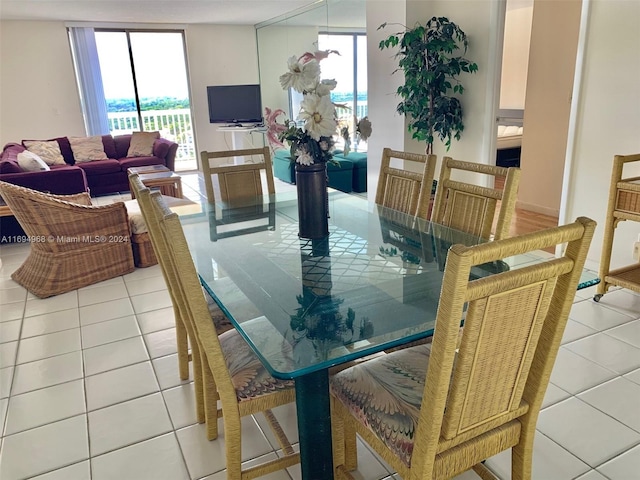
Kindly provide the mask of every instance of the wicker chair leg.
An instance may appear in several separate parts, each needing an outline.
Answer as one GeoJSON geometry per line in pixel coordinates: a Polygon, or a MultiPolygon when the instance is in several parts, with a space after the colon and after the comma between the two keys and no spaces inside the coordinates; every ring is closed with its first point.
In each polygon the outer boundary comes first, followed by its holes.
{"type": "MultiPolygon", "coordinates": [[[[198,423],[205,423],[206,419],[206,415],[205,410],[206,406],[205,401],[205,395],[203,389],[203,366],[201,361],[193,361],[194,389],[196,409],[196,416],[198,423]]],[[[193,354],[195,359],[199,353],[195,344],[193,354]]]]}
{"type": "Polygon", "coordinates": [[[280,446],[282,450],[285,455],[294,455],[294,450],[282,428],[282,427],[273,413],[272,410],[268,409],[263,412],[263,414],[266,419],[280,446]]]}
{"type": "Polygon", "coordinates": [[[336,410],[340,407],[336,405],[336,399],[332,396],[330,397],[331,407],[331,416],[332,438],[332,443],[334,466],[337,468],[344,465],[345,461],[344,425],[344,421],[341,415],[336,410]]]}
{"type": "Polygon", "coordinates": [[[186,327],[183,322],[174,306],[174,310],[176,329],[176,337],[180,380],[189,380],[189,352],[188,354],[189,347],[186,327]]]}
{"type": "Polygon", "coordinates": [[[338,480],[354,480],[354,478],[349,471],[348,472],[344,465],[339,465],[339,466],[335,468],[335,479],[338,480]]]}
{"type": "Polygon", "coordinates": [[[528,435],[524,432],[522,432],[520,442],[512,448],[512,480],[531,480],[532,476],[533,441],[534,435],[532,434],[528,435]]]}
{"type": "Polygon", "coordinates": [[[483,480],[499,480],[497,476],[492,473],[483,463],[475,464],[472,468],[477,475],[483,480]]]}
{"type": "Polygon", "coordinates": [[[241,427],[242,429],[240,418],[234,415],[232,419],[226,416],[224,421],[225,435],[226,459],[227,480],[242,480],[241,452],[241,427]]]}
{"type": "Polygon", "coordinates": [[[351,421],[351,417],[348,420],[344,422],[344,434],[345,456],[345,468],[349,471],[357,469],[358,463],[356,437],[356,431],[351,421]]]}
{"type": "Polygon", "coordinates": [[[206,422],[206,432],[208,440],[215,440],[218,436],[218,418],[222,417],[222,411],[218,407],[219,393],[218,395],[216,384],[209,366],[205,359],[203,357],[203,380],[204,398],[206,422]]]}

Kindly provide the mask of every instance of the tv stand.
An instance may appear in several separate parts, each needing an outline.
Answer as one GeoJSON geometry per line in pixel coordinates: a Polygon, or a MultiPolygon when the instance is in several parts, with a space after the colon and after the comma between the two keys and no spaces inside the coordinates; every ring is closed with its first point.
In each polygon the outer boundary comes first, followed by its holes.
{"type": "Polygon", "coordinates": [[[223,125],[219,127],[218,128],[219,131],[251,131],[261,128],[255,125],[243,124],[229,124],[227,125],[223,125]]]}
{"type": "Polygon", "coordinates": [[[256,146],[251,141],[246,138],[246,135],[255,132],[265,133],[266,129],[263,125],[232,124],[230,125],[222,125],[217,128],[218,131],[226,134],[227,132],[231,132],[231,145],[233,150],[236,150],[249,148],[253,148],[256,146]]]}

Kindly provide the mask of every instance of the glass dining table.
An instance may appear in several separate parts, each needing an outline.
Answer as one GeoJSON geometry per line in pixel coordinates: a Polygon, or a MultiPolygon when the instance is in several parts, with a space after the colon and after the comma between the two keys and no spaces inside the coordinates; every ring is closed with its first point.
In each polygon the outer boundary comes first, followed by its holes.
{"type": "MultiPolygon", "coordinates": [[[[331,369],[395,347],[429,337],[433,334],[447,251],[452,244],[476,245],[486,240],[370,203],[364,198],[331,190],[329,197],[329,236],[316,239],[303,239],[298,236],[296,193],[277,194],[247,201],[241,205],[203,204],[198,212],[180,218],[200,280],[274,378],[295,379],[297,417],[303,479],[333,479],[330,412],[329,377],[331,369]]],[[[542,251],[475,267],[470,274],[476,278],[542,261],[554,256],[542,251]]],[[[596,272],[584,271],[579,289],[598,283],[596,272]]]]}

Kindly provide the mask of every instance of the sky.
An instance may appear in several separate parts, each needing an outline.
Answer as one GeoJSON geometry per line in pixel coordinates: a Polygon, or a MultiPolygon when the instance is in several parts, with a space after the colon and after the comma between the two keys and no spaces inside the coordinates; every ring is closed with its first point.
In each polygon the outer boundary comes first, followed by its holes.
{"type": "MultiPolygon", "coordinates": [[[[131,32],[130,36],[140,98],[166,97],[188,98],[188,91],[182,35],[176,32],[131,32]],[[172,64],[172,68],[165,67],[172,64]]],[[[125,32],[96,32],[95,34],[106,99],[134,98],[133,82],[125,32]]]]}
{"type": "MultiPolygon", "coordinates": [[[[166,97],[188,98],[188,89],[182,35],[177,32],[131,32],[130,37],[140,98],[166,97]],[[166,69],[165,65],[173,65],[166,69]]],[[[134,99],[134,94],[126,32],[97,32],[95,34],[106,99],[134,99]]],[[[319,49],[331,49],[339,51],[340,55],[332,54],[321,63],[322,79],[335,79],[338,83],[337,92],[348,92],[352,90],[353,82],[353,37],[349,35],[319,35],[319,49]]],[[[362,35],[358,40],[358,72],[366,72],[366,38],[362,35]]],[[[358,91],[367,92],[367,74],[359,74],[358,79],[358,91]]]]}
{"type": "MultiPolygon", "coordinates": [[[[320,51],[329,49],[338,51],[340,55],[332,54],[327,58],[322,61],[320,65],[323,79],[335,79],[338,83],[335,91],[351,91],[353,87],[353,37],[350,35],[319,35],[318,47],[320,51]]],[[[358,92],[367,92],[366,61],[366,37],[362,36],[358,38],[358,72],[365,72],[358,75],[358,92]]]]}

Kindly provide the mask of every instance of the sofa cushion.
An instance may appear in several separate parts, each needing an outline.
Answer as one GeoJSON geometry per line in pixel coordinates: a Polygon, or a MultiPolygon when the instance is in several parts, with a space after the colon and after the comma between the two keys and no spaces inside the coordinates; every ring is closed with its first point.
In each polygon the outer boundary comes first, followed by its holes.
{"type": "Polygon", "coordinates": [[[132,134],[124,134],[122,135],[118,135],[113,137],[114,144],[116,151],[115,159],[126,158],[129,147],[132,134]]]}
{"type": "MultiPolygon", "coordinates": [[[[126,208],[132,234],[140,234],[148,232],[148,229],[140,209],[140,207],[137,199],[132,199],[124,202],[126,208]]],[[[188,199],[182,198],[177,198],[163,195],[163,199],[166,206],[170,209],[187,205],[194,205],[194,202],[188,199]]]]}
{"type": "Polygon", "coordinates": [[[17,156],[18,164],[22,170],[27,172],[38,171],[43,171],[50,170],[50,168],[38,155],[33,152],[26,150],[27,151],[20,152],[17,156]]]}
{"type": "Polygon", "coordinates": [[[158,131],[152,132],[133,132],[132,135],[130,145],[127,153],[127,157],[149,156],[153,155],[153,146],[156,139],[160,138],[160,135],[158,131]]]}
{"type": "Polygon", "coordinates": [[[102,139],[104,151],[107,157],[113,159],[118,159],[119,157],[113,135],[102,135],[102,139]]]}
{"type": "Polygon", "coordinates": [[[153,150],[153,156],[155,156],[163,159],[166,158],[168,152],[170,147],[170,143],[161,141],[157,141],[154,143],[153,150]]]}
{"type": "Polygon", "coordinates": [[[7,160],[3,160],[0,164],[0,174],[20,173],[23,171],[20,167],[16,157],[16,159],[7,160]]]}
{"type": "Polygon", "coordinates": [[[120,172],[121,170],[120,162],[116,160],[110,159],[96,161],[79,163],[76,165],[84,170],[87,176],[92,176],[120,172]]]}
{"type": "Polygon", "coordinates": [[[165,162],[160,158],[153,156],[146,156],[142,157],[126,158],[119,159],[122,171],[126,171],[128,168],[133,167],[145,166],[154,165],[165,165],[165,162]]]}
{"type": "Polygon", "coordinates": [[[51,165],[49,171],[43,171],[12,173],[4,174],[0,179],[9,183],[29,188],[43,192],[63,195],[70,194],[74,194],[87,191],[87,180],[83,169],[76,166],[71,166],[66,165],[51,165]]]}
{"type": "Polygon", "coordinates": [[[102,138],[103,137],[99,136],[81,137],[69,137],[69,141],[76,163],[80,163],[98,160],[104,160],[108,158],[105,153],[102,138]]]}
{"type": "Polygon", "coordinates": [[[64,159],[65,163],[69,165],[74,165],[75,161],[71,147],[71,146],[67,137],[59,137],[54,139],[58,142],[60,149],[64,159]]]}
{"type": "Polygon", "coordinates": [[[45,161],[49,165],[61,165],[65,164],[64,158],[61,152],[59,144],[57,140],[44,141],[34,140],[24,140],[23,145],[30,151],[35,153],[45,161]]]}
{"type": "Polygon", "coordinates": [[[22,145],[26,147],[25,142],[45,142],[56,141],[58,144],[65,163],[69,165],[74,165],[75,161],[69,142],[67,137],[57,137],[53,138],[44,140],[38,140],[26,139],[22,141],[22,145]]]}
{"type": "Polygon", "coordinates": [[[26,150],[24,146],[20,144],[16,143],[7,143],[3,148],[2,154],[0,158],[0,174],[13,173],[18,173],[22,172],[18,164],[17,159],[17,155],[21,152],[26,150]]]}

